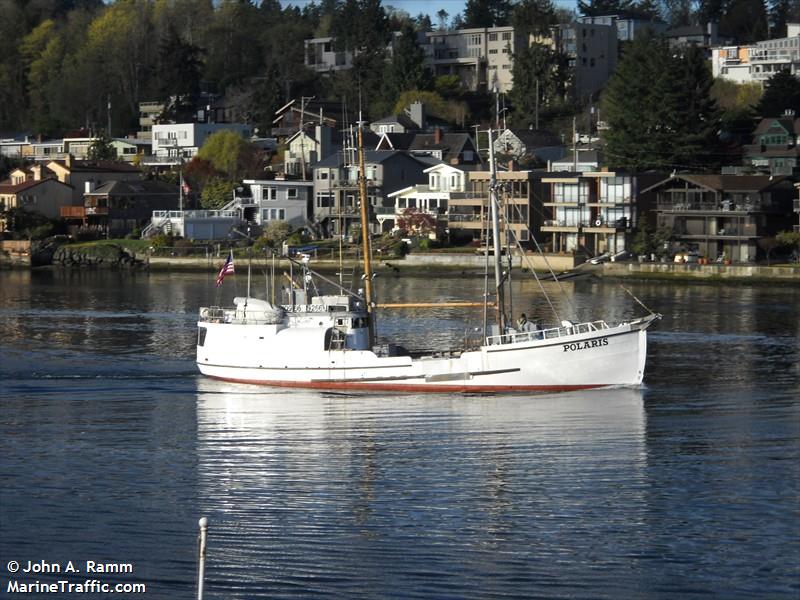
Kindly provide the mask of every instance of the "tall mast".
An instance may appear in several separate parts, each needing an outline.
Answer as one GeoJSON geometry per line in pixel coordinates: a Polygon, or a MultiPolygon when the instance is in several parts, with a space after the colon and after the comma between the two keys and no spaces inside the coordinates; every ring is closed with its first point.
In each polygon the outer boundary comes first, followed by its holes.
{"type": "Polygon", "coordinates": [[[497,192],[497,180],[496,165],[493,147],[493,133],[490,127],[488,134],[489,155],[490,171],[489,200],[491,206],[492,229],[495,275],[496,295],[496,320],[498,328],[498,335],[502,335],[504,331],[504,298],[500,235],[500,213],[499,198],[497,192]]]}
{"type": "Polygon", "coordinates": [[[366,174],[365,169],[365,158],[363,144],[363,121],[359,120],[358,127],[358,149],[359,171],[358,181],[359,186],[362,249],[364,262],[365,292],[365,298],[368,314],[369,336],[370,348],[374,343],[375,328],[374,317],[374,310],[372,288],[372,273],[369,231],[369,217],[366,174]]]}

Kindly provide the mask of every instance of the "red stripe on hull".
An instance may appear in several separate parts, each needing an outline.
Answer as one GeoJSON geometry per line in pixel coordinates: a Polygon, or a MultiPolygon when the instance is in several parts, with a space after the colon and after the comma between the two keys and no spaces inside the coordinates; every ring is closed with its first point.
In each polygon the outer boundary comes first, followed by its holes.
{"type": "Polygon", "coordinates": [[[521,385],[517,386],[501,385],[477,385],[473,386],[459,385],[394,384],[375,382],[338,382],[334,381],[320,382],[310,382],[251,380],[213,376],[207,376],[214,379],[238,383],[276,387],[328,390],[392,391],[399,392],[424,392],[428,393],[457,392],[461,393],[470,392],[560,392],[594,389],[608,386],[608,384],[562,385],[521,385]]]}

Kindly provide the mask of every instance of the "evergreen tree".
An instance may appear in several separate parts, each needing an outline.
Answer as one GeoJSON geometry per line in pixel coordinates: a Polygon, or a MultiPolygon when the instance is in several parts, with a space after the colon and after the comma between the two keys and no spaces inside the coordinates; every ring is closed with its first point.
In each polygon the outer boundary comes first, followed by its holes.
{"type": "Polygon", "coordinates": [[[512,1],[508,0],[467,0],[464,13],[463,22],[463,27],[468,28],[490,27],[509,25],[513,11],[512,1]]]}
{"type": "Polygon", "coordinates": [[[525,127],[533,126],[538,118],[541,123],[556,108],[563,104],[567,85],[569,81],[567,57],[553,50],[547,45],[533,43],[529,47],[520,49],[514,56],[512,71],[514,85],[509,95],[513,108],[513,120],[518,126],[525,127]]]}
{"type": "Polygon", "coordinates": [[[787,110],[794,111],[795,115],[800,115],[800,81],[788,70],[784,70],[772,76],[765,84],[765,91],[755,110],[762,117],[778,117],[783,115],[787,110]]]}
{"type": "Polygon", "coordinates": [[[696,20],[699,25],[705,26],[709,23],[715,23],[719,24],[722,20],[727,11],[730,0],[700,0],[696,12],[696,20]]]}
{"type": "Polygon", "coordinates": [[[642,35],[634,40],[627,48],[614,75],[609,82],[604,98],[604,111],[610,128],[605,135],[608,160],[611,167],[639,170],[656,169],[660,170],[689,169],[708,164],[715,141],[718,115],[714,102],[710,98],[711,77],[701,55],[693,49],[681,55],[674,55],[665,40],[642,35]]]}
{"type": "Polygon", "coordinates": [[[768,28],[767,12],[764,0],[732,0],[719,26],[728,34],[732,36],[741,44],[748,44],[767,38],[768,28]]]}
{"type": "Polygon", "coordinates": [[[770,38],[779,38],[787,36],[787,23],[795,23],[800,22],[800,0],[772,0],[769,9],[770,33],[770,38]]]}
{"type": "Polygon", "coordinates": [[[164,101],[166,107],[162,118],[181,122],[190,119],[195,110],[200,91],[200,86],[204,51],[200,48],[183,40],[174,27],[170,25],[159,46],[159,60],[157,70],[157,76],[160,83],[159,96],[164,101]]]}
{"type": "Polygon", "coordinates": [[[115,149],[112,144],[112,141],[104,130],[97,134],[90,144],[87,151],[87,158],[90,160],[117,160],[117,154],[115,149]]]}
{"type": "Polygon", "coordinates": [[[557,23],[554,4],[551,0],[521,0],[515,5],[511,22],[514,27],[516,32],[526,37],[530,35],[539,36],[550,36],[550,27],[557,23]]]}
{"type": "Polygon", "coordinates": [[[414,89],[427,90],[433,88],[433,82],[431,74],[424,64],[424,52],[418,43],[415,31],[410,23],[406,23],[401,30],[401,34],[397,41],[391,60],[386,66],[383,91],[384,97],[391,105],[401,92],[414,89]]]}
{"type": "Polygon", "coordinates": [[[579,12],[585,16],[594,16],[613,15],[626,12],[630,10],[633,4],[632,0],[590,0],[587,2],[584,0],[578,0],[577,7],[579,12]]]}

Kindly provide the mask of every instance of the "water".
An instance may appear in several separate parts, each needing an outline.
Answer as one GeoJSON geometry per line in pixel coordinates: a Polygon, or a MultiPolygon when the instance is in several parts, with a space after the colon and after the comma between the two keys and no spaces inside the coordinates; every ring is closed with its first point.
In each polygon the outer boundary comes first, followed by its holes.
{"type": "MultiPolygon", "coordinates": [[[[800,593],[800,293],[798,286],[720,286],[697,283],[625,283],[645,303],[666,315],[652,330],[645,388],[541,396],[355,395],[287,391],[218,383],[198,377],[192,361],[196,307],[218,301],[211,274],[0,273],[0,596],[8,590],[7,561],[132,563],[134,573],[91,575],[108,583],[146,583],[149,598],[192,598],[195,591],[197,518],[211,519],[205,597],[221,599],[382,598],[459,599],[562,598],[797,598],[800,593]]],[[[480,309],[385,314],[379,331],[413,347],[442,348],[470,333],[465,317],[480,321],[480,309]]],[[[379,299],[467,299],[482,292],[482,279],[399,277],[379,280],[379,299]]],[[[610,320],[641,314],[642,310],[615,282],[576,281],[568,284],[576,314],[563,299],[555,306],[565,319],[599,305],[610,320]]],[[[550,315],[533,282],[515,281],[515,313],[550,315]]],[[[23,575],[19,582],[85,581],[83,573],[23,575]]],[[[222,294],[229,301],[235,290],[227,279],[222,294]]]]}

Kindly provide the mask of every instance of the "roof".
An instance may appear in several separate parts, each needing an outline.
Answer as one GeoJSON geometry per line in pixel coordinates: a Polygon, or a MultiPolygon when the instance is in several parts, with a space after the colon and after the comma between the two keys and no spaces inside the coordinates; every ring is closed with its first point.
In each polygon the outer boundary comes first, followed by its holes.
{"type": "Polygon", "coordinates": [[[38,180],[27,180],[18,184],[12,184],[9,179],[0,183],[0,194],[16,194],[44,183],[50,181],[60,185],[64,185],[71,188],[72,187],[57,180],[57,179],[48,177],[38,180]]]}
{"type": "Polygon", "coordinates": [[[697,25],[698,26],[683,26],[668,30],[663,34],[667,37],[678,37],[701,36],[709,35],[705,27],[697,25]]]}
{"type": "Polygon", "coordinates": [[[468,133],[442,133],[438,144],[435,140],[435,134],[425,134],[420,133],[414,134],[414,138],[409,148],[410,151],[415,152],[430,150],[442,150],[442,159],[446,162],[459,158],[466,144],[472,141],[468,133]]]}
{"type": "MultiPolygon", "coordinates": [[[[397,155],[409,156],[403,152],[391,150],[387,151],[379,150],[365,150],[365,163],[376,163],[380,164],[397,155]]],[[[339,167],[346,164],[340,151],[318,162],[314,163],[315,168],[320,167],[324,168],[339,167]]]]}
{"type": "Polygon", "coordinates": [[[655,184],[641,191],[640,193],[647,192],[659,187],[674,179],[681,179],[695,185],[719,192],[759,192],[787,180],[786,176],[754,175],[696,174],[676,174],[655,184]]]}
{"type": "Polygon", "coordinates": [[[524,129],[506,129],[503,133],[508,132],[512,134],[520,140],[528,149],[532,148],[548,146],[561,146],[563,143],[560,138],[551,132],[546,130],[524,129]]]}
{"type": "MultiPolygon", "coordinates": [[[[599,162],[600,158],[600,154],[597,150],[587,149],[578,149],[578,162],[599,162]]],[[[551,162],[560,164],[574,162],[574,155],[571,151],[562,158],[551,162]]]]}
{"type": "Polygon", "coordinates": [[[137,167],[129,164],[112,161],[81,161],[73,160],[69,167],[63,159],[49,162],[48,164],[56,163],[63,168],[73,173],[82,172],[101,172],[134,173],[139,173],[142,171],[137,167]]]}
{"type": "Polygon", "coordinates": [[[753,133],[757,135],[766,133],[773,129],[776,123],[787,132],[792,133],[796,135],[800,135],[800,119],[796,119],[791,117],[780,117],[778,118],[765,118],[760,121],[753,133]]]}
{"type": "Polygon", "coordinates": [[[745,155],[753,157],[795,157],[800,156],[800,147],[796,146],[787,147],[786,145],[773,146],[769,145],[765,146],[763,150],[761,145],[758,144],[744,145],[745,155]]]}
{"type": "Polygon", "coordinates": [[[127,181],[121,181],[113,180],[105,182],[100,185],[92,192],[85,195],[135,195],[158,194],[173,194],[177,195],[179,191],[177,185],[157,180],[127,181]]]}
{"type": "Polygon", "coordinates": [[[398,123],[407,129],[412,129],[414,130],[419,129],[419,125],[412,120],[411,118],[404,114],[397,114],[395,115],[391,115],[375,121],[373,121],[373,124],[390,123],[398,123]]]}

